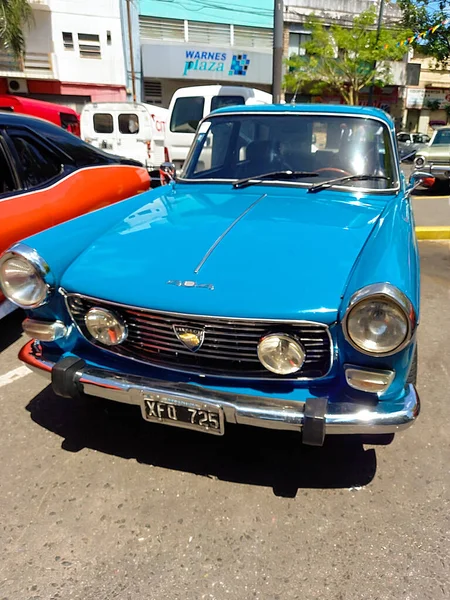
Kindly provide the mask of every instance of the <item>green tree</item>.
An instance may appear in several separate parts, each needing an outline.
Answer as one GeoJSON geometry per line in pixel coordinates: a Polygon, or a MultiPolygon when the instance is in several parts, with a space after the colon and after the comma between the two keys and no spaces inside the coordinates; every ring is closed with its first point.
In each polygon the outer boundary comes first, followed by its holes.
{"type": "Polygon", "coordinates": [[[417,38],[413,43],[413,47],[417,49],[421,54],[432,57],[436,59],[436,68],[444,68],[448,67],[450,60],[450,23],[442,25],[443,22],[450,16],[450,0],[402,0],[398,0],[398,4],[402,11],[403,15],[403,25],[413,31],[417,34],[427,32],[424,37],[417,38]],[[433,33],[428,30],[438,24],[441,24],[433,33]]]}
{"type": "Polygon", "coordinates": [[[16,58],[21,59],[25,51],[25,38],[24,31],[27,26],[30,26],[33,21],[32,10],[27,0],[0,0],[0,48],[3,47],[10,51],[16,58]]]}
{"type": "Polygon", "coordinates": [[[382,27],[378,35],[376,29],[377,14],[374,8],[354,17],[352,29],[334,25],[327,29],[317,18],[312,18],[307,27],[311,32],[310,40],[304,44],[306,55],[293,55],[286,60],[287,72],[284,79],[285,90],[292,92],[306,91],[313,94],[319,94],[325,89],[338,92],[347,104],[355,105],[359,104],[359,94],[362,89],[373,84],[380,87],[391,83],[391,73],[388,61],[401,60],[407,48],[396,46],[397,42],[411,34],[407,31],[387,29],[382,27]]]}

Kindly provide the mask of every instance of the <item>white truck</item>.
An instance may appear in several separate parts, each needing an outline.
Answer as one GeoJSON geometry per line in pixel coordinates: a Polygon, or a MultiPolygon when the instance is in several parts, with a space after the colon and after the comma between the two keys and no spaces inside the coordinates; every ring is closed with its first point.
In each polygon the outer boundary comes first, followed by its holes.
{"type": "Polygon", "coordinates": [[[172,98],[169,107],[165,137],[165,161],[173,162],[178,170],[182,167],[194,138],[197,127],[200,121],[211,112],[219,108],[226,106],[249,104],[272,104],[272,96],[268,93],[257,89],[240,86],[215,85],[195,86],[177,89],[172,98]]]}
{"type": "Polygon", "coordinates": [[[117,155],[138,160],[150,171],[157,169],[164,160],[164,139],[168,110],[160,107],[144,103],[124,102],[101,102],[86,104],[82,110],[80,123],[82,139],[107,152],[117,155]]]}

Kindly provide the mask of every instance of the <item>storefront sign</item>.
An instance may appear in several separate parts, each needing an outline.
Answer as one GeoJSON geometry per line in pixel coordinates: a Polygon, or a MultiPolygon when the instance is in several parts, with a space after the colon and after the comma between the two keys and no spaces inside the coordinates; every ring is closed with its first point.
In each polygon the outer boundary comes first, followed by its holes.
{"type": "Polygon", "coordinates": [[[151,78],[162,78],[189,79],[238,82],[271,84],[272,55],[270,52],[239,51],[238,49],[227,50],[193,47],[186,44],[167,45],[146,43],[142,45],[143,76],[151,78]]]}
{"type": "Polygon", "coordinates": [[[433,109],[440,109],[444,108],[450,104],[450,89],[431,89],[407,88],[406,108],[410,109],[412,108],[419,109],[426,108],[433,109]]]}

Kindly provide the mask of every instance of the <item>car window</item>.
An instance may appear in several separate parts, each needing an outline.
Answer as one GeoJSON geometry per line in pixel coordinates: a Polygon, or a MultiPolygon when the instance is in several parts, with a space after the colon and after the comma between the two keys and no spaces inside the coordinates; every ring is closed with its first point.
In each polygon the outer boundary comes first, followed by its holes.
{"type": "Polygon", "coordinates": [[[235,95],[236,96],[230,95],[229,96],[223,95],[219,95],[213,97],[211,101],[211,111],[218,109],[222,107],[240,105],[246,104],[243,96],[235,95]]]}
{"type": "Polygon", "coordinates": [[[94,113],[93,120],[94,130],[96,133],[107,134],[113,132],[113,116],[108,113],[94,113]]]}
{"type": "Polygon", "coordinates": [[[443,130],[438,130],[436,133],[433,144],[438,145],[442,144],[446,144],[449,145],[450,143],[450,129],[448,129],[443,130]]]}
{"type": "Polygon", "coordinates": [[[28,133],[22,132],[9,131],[8,134],[16,152],[17,153],[23,186],[27,188],[35,187],[47,182],[59,175],[62,169],[61,163],[53,153],[46,149],[44,145],[28,133]]]}
{"type": "Polygon", "coordinates": [[[16,184],[14,178],[8,159],[7,161],[5,150],[3,146],[1,138],[0,139],[0,195],[3,194],[15,191],[18,189],[16,184]]]}
{"type": "Polygon", "coordinates": [[[195,133],[196,130],[200,121],[203,117],[204,105],[204,97],[185,97],[183,98],[178,98],[175,102],[170,123],[170,131],[180,133],[195,133]]]}
{"type": "Polygon", "coordinates": [[[410,135],[408,134],[398,134],[397,139],[398,141],[403,143],[406,142],[410,140],[410,135]]]}
{"type": "Polygon", "coordinates": [[[221,123],[212,131],[210,128],[205,141],[205,152],[202,153],[202,160],[198,161],[195,169],[195,173],[198,173],[202,171],[220,168],[223,168],[227,159],[227,155],[233,129],[232,125],[229,123],[221,123]]]}
{"type": "Polygon", "coordinates": [[[124,113],[119,115],[119,129],[120,133],[125,134],[137,134],[139,131],[139,119],[137,114],[131,113],[124,113]]]}

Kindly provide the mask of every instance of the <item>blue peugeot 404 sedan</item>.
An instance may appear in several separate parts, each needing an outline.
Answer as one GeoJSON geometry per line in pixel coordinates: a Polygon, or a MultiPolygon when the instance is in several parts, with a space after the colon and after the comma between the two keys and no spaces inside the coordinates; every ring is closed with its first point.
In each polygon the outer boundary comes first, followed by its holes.
{"type": "Polygon", "coordinates": [[[419,400],[415,389],[419,311],[419,263],[410,193],[426,174],[416,173],[408,184],[400,173],[393,122],[385,112],[370,108],[321,105],[281,106],[228,107],[214,112],[199,124],[196,136],[181,174],[168,163],[160,169],[167,185],[46,230],[10,248],[0,259],[0,283],[6,298],[28,311],[23,330],[32,338],[20,352],[20,358],[33,369],[50,379],[55,392],[63,397],[92,396],[140,406],[144,420],[222,435],[230,423],[298,431],[305,444],[321,445],[329,434],[391,434],[410,426],[419,414],[419,400]]]}

